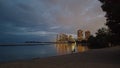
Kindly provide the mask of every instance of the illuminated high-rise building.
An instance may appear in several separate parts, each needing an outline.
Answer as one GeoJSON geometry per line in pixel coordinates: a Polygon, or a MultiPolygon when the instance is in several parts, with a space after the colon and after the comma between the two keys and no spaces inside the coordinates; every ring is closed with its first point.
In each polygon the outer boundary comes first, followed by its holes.
{"type": "Polygon", "coordinates": [[[77,33],[77,39],[78,41],[82,41],[83,39],[83,31],[82,30],[78,30],[77,33]]]}
{"type": "Polygon", "coordinates": [[[89,38],[91,34],[90,31],[85,31],[85,40],[89,40],[87,39],[89,38]]]}
{"type": "Polygon", "coordinates": [[[57,35],[57,39],[59,42],[63,42],[68,41],[68,35],[64,34],[60,33],[62,34],[57,35]]]}
{"type": "Polygon", "coordinates": [[[69,35],[69,37],[68,41],[72,42],[76,42],[75,41],[72,35],[69,35]]]}
{"type": "Polygon", "coordinates": [[[56,42],[59,42],[60,40],[60,35],[58,34],[57,33],[56,42]]]}

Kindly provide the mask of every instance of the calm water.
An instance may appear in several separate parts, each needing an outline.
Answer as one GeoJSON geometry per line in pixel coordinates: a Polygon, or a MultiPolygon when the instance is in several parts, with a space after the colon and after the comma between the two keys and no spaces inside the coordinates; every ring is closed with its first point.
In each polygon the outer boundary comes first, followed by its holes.
{"type": "Polygon", "coordinates": [[[80,45],[82,44],[77,45],[73,44],[54,44],[50,45],[46,44],[48,45],[40,45],[26,46],[0,46],[0,62],[12,61],[21,60],[28,60],[34,58],[40,58],[54,56],[68,54],[79,52],[83,52],[87,50],[88,48],[85,46],[80,45]]]}

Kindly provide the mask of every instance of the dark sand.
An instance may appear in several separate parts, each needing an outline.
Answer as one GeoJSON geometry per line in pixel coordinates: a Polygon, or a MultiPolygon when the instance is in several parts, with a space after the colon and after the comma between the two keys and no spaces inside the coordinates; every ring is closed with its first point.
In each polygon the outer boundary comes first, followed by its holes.
{"type": "Polygon", "coordinates": [[[54,57],[51,57],[39,59],[35,59],[27,61],[20,61],[14,62],[4,63],[0,63],[0,68],[120,68],[120,46],[116,46],[116,47],[109,48],[99,49],[90,50],[86,52],[82,53],[78,53],[74,54],[66,55],[54,57]]]}

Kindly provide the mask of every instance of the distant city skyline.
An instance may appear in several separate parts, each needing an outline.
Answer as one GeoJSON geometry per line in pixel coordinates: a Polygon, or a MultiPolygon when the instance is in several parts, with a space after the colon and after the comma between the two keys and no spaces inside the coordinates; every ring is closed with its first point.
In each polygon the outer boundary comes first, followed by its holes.
{"type": "Polygon", "coordinates": [[[69,34],[76,35],[76,30],[81,29],[84,31],[89,30],[90,30],[92,35],[93,34],[100,28],[105,26],[104,25],[106,21],[104,16],[105,14],[106,13],[102,11],[101,7],[101,3],[97,0],[0,0],[0,22],[0,43],[9,42],[21,42],[34,40],[41,41],[53,41],[56,37],[56,35],[60,33],[64,33],[69,34]]]}
{"type": "Polygon", "coordinates": [[[70,34],[61,33],[56,35],[56,42],[64,42],[62,43],[67,42],[71,42],[80,41],[78,42],[84,41],[88,41],[88,40],[91,35],[91,31],[87,30],[88,31],[84,31],[80,29],[78,30],[77,30],[76,34],[76,38],[74,35],[70,34]]]}

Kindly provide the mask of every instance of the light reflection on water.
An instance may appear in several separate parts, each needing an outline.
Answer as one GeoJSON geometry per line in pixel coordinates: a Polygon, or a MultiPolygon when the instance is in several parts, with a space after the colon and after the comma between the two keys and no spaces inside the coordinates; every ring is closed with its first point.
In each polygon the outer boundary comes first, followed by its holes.
{"type": "Polygon", "coordinates": [[[70,44],[56,44],[55,46],[57,53],[57,55],[61,55],[74,53],[87,51],[88,49],[89,48],[85,45],[72,43],[70,44]]]}
{"type": "Polygon", "coordinates": [[[28,60],[34,58],[38,58],[47,57],[61,55],[74,53],[79,52],[83,52],[87,50],[88,50],[87,46],[82,46],[81,44],[77,44],[73,43],[71,44],[55,44],[47,45],[49,44],[44,45],[40,45],[26,46],[0,46],[0,62],[12,61],[21,60],[28,60]]]}

